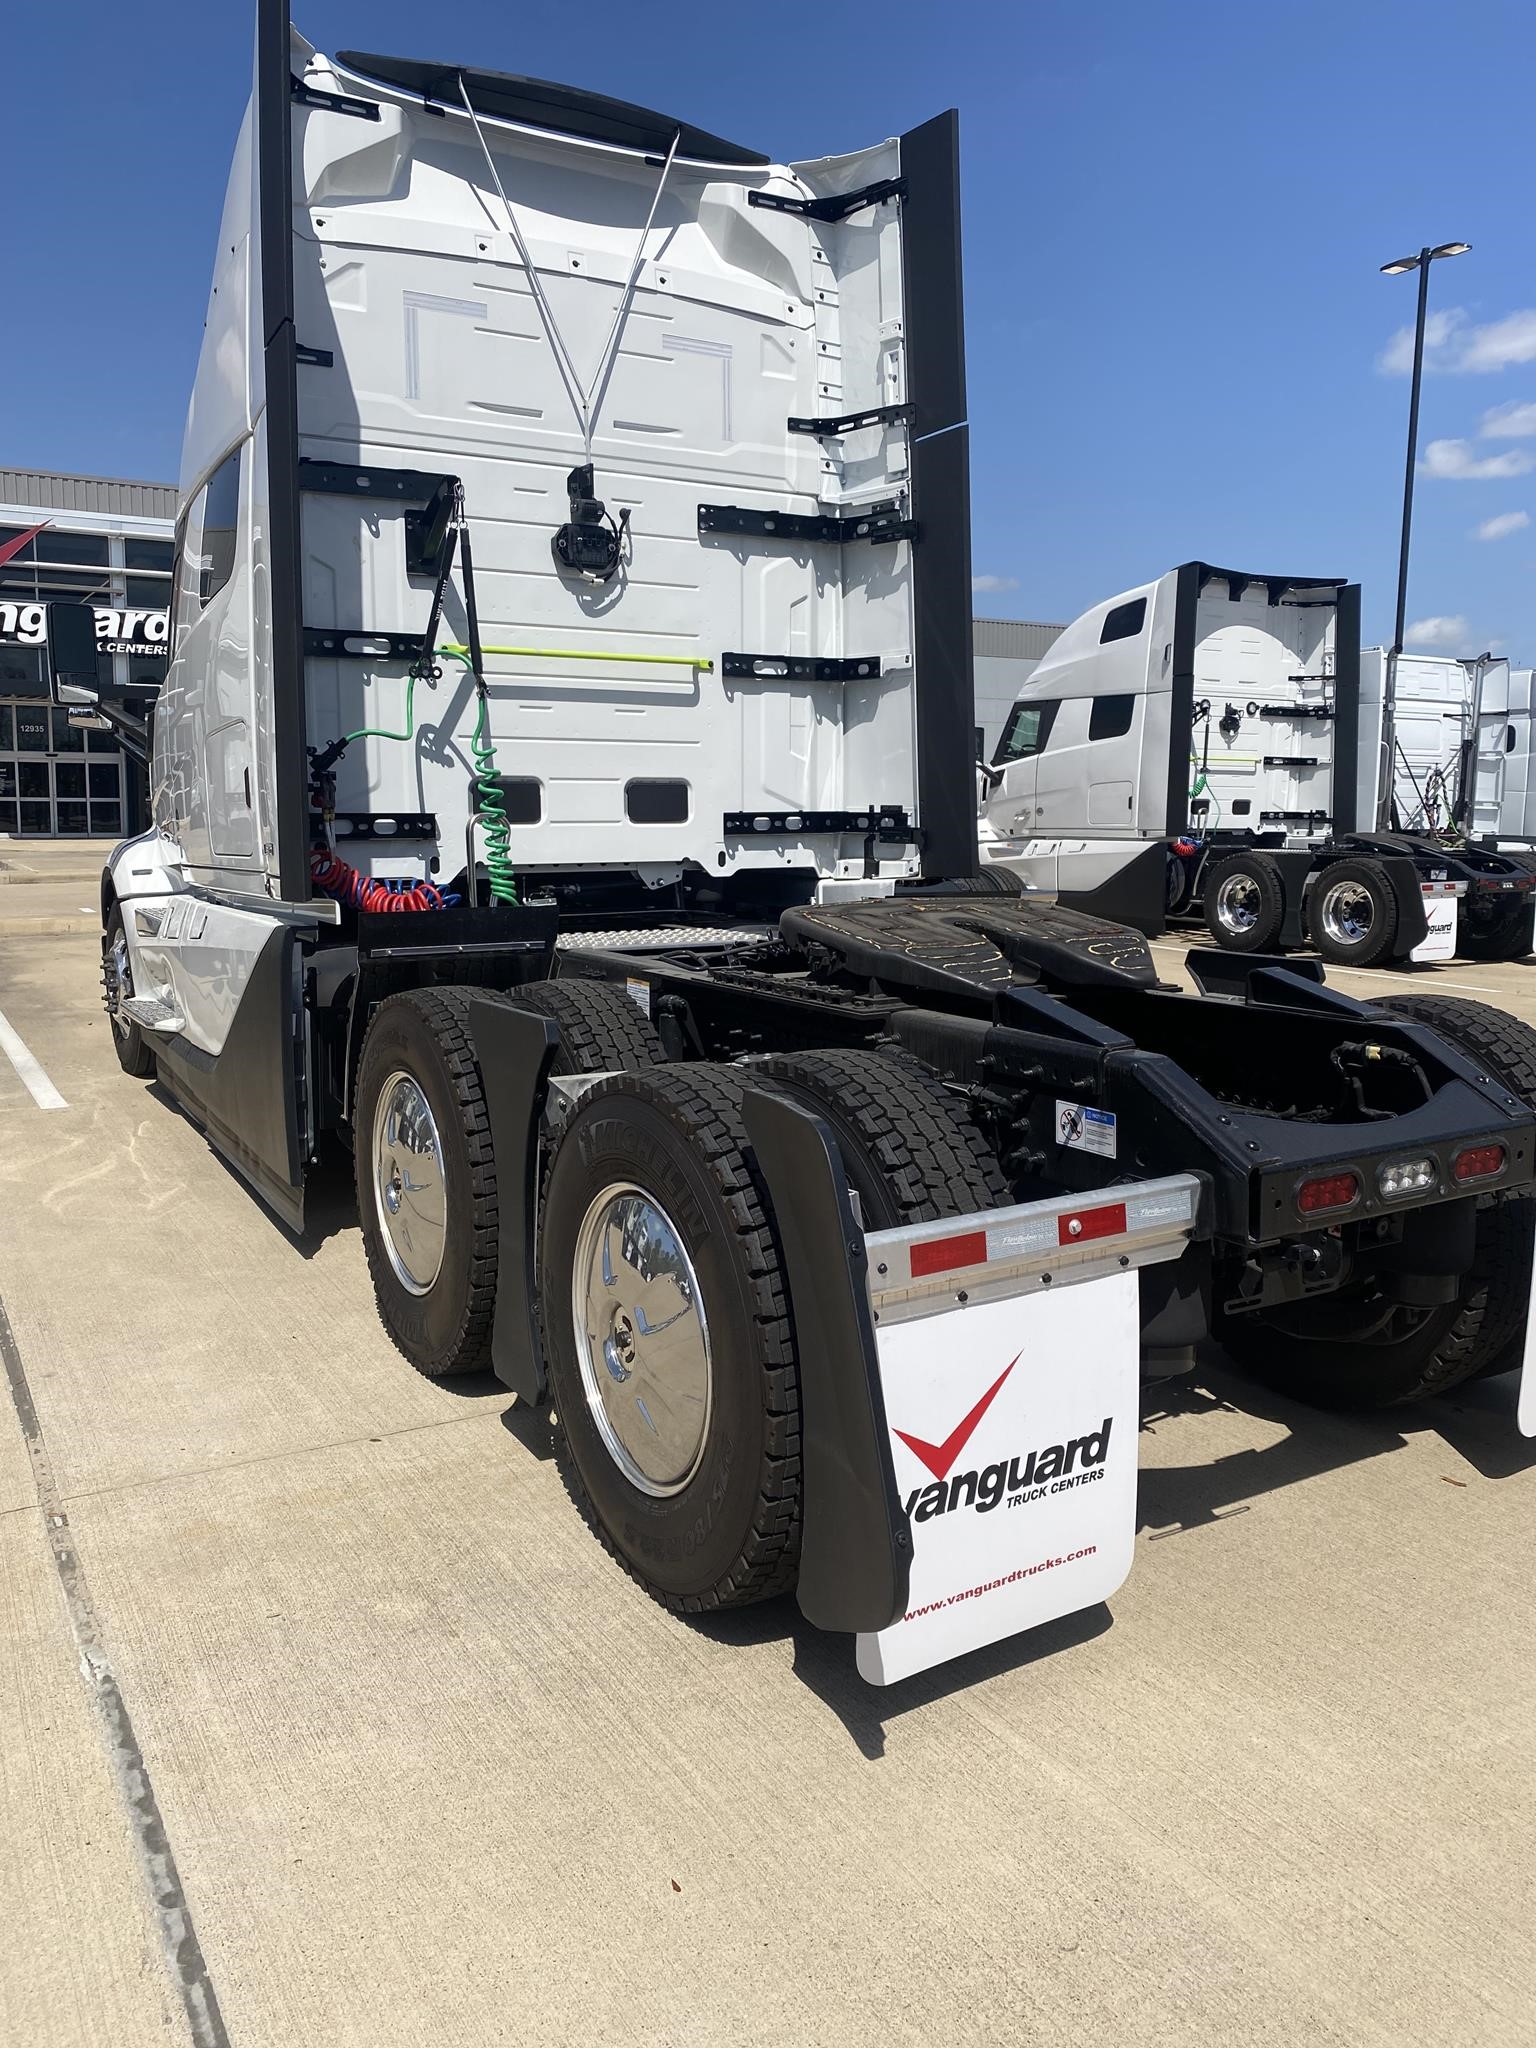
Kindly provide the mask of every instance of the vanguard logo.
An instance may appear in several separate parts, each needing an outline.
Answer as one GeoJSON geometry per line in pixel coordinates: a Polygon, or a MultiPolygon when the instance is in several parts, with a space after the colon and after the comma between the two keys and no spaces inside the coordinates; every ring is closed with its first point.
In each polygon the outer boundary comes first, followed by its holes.
{"type": "Polygon", "coordinates": [[[1006,1496],[1012,1506],[1052,1491],[1095,1481],[1101,1476],[1111,1435],[1112,1417],[1105,1417],[1098,1430],[1066,1442],[1046,1446],[976,1469],[951,1474],[953,1466],[1022,1354],[1017,1355],[942,1443],[934,1444],[898,1429],[894,1433],[935,1476],[935,1484],[914,1489],[903,1504],[909,1519],[921,1522],[964,1505],[985,1513],[999,1506],[1006,1496]]]}

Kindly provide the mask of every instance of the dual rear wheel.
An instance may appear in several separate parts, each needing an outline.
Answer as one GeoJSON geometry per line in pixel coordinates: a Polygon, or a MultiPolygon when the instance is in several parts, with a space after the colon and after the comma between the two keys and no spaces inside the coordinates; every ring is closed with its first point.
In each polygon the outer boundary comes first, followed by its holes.
{"type": "MultiPolygon", "coordinates": [[[[793,1585],[798,1565],[800,1474],[799,1393],[790,1305],[775,1220],[741,1117],[747,1070],[703,1063],[666,1065],[652,1026],[608,983],[553,982],[519,990],[507,1000],[557,1017],[566,1072],[602,1073],[568,1113],[547,1151],[537,1229],[536,1291],[544,1358],[565,1447],[568,1483],[606,1546],[641,1584],[671,1608],[699,1612],[764,1599],[793,1585]]],[[[497,1190],[483,1092],[466,1013],[476,991],[445,989],[392,997],[374,1012],[360,1065],[354,1123],[359,1212],[382,1317],[404,1354],[432,1378],[487,1368],[496,1281],[497,1190]]],[[[786,1090],[832,1125],[866,1229],[991,1208],[1009,1197],[997,1162],[955,1098],[925,1070],[896,1053],[791,1054],[755,1065],[750,1077],[786,1090]]]]}

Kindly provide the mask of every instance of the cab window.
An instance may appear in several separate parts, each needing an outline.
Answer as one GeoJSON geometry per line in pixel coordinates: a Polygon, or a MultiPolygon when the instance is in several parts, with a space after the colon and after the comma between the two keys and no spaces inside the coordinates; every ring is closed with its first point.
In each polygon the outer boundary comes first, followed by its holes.
{"type": "Polygon", "coordinates": [[[994,758],[994,766],[1038,755],[1045,747],[1061,700],[1016,702],[1003,729],[994,758]]]}

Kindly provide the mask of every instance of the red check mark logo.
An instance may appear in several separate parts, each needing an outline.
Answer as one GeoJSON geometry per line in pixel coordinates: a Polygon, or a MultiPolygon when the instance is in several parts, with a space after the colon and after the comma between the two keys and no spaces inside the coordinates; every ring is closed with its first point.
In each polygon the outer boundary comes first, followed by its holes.
{"type": "Polygon", "coordinates": [[[933,1444],[899,1429],[894,1432],[939,1481],[945,1479],[1020,1357],[1021,1351],[942,1443],[933,1444]]]}

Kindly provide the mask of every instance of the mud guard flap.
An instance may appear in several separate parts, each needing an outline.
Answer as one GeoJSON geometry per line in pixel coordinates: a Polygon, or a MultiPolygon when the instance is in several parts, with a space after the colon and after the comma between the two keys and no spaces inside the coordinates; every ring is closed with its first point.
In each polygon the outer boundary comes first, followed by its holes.
{"type": "Polygon", "coordinates": [[[1429,921],[1421,888],[1419,871],[1412,860],[1404,855],[1377,856],[1395,896],[1398,910],[1398,924],[1393,959],[1406,958],[1425,941],[1429,932],[1429,921]]]}
{"type": "Polygon", "coordinates": [[[834,1136],[814,1114],[766,1090],[748,1090],[742,1108],[783,1246],[800,1369],[803,1473],[800,1608],[816,1626],[855,1632],[858,1670],[869,1683],[886,1684],[1108,1598],[1128,1574],[1134,1546],[1140,1353],[1139,1268],[1178,1257],[1200,1231],[1201,1183],[1192,1175],[1114,1188],[1112,1202],[1067,1197],[865,1235],[853,1216],[834,1136]]]}
{"type": "Polygon", "coordinates": [[[1520,1433],[1528,1438],[1536,1437],[1536,1267],[1533,1267],[1530,1299],[1528,1303],[1517,1404],[1517,1422],[1520,1433]]]}
{"type": "Polygon", "coordinates": [[[161,1079],[205,1131],[208,1140],[292,1231],[303,1231],[305,1155],[300,1077],[303,1048],[303,1010],[295,927],[278,925],[265,940],[242,989],[221,1052],[212,1055],[180,1035],[154,1043],[161,1079]]]}
{"type": "Polygon", "coordinates": [[[1160,840],[1145,847],[1105,882],[1086,890],[1058,889],[1056,899],[1060,906],[1132,927],[1149,938],[1162,936],[1167,925],[1167,874],[1169,855],[1165,844],[1160,840]]]}
{"type": "Polygon", "coordinates": [[[523,1400],[533,1405],[544,1397],[546,1378],[535,1310],[534,1242],[540,1150],[539,1125],[549,1071],[559,1046],[559,1027],[549,1018],[506,1001],[473,1000],[469,1012],[497,1169],[498,1215],[498,1279],[492,1335],[492,1366],[498,1378],[523,1400]]]}
{"type": "Polygon", "coordinates": [[[854,1632],[882,1630],[906,1608],[912,1544],[897,1487],[868,1293],[865,1239],[852,1211],[845,1172],[831,1130],[822,1120],[780,1094],[749,1088],[743,1099],[743,1118],[768,1190],[784,1254],[799,1365],[801,1409],[802,1527],[798,1603],[806,1618],[819,1628],[854,1632]]]}

